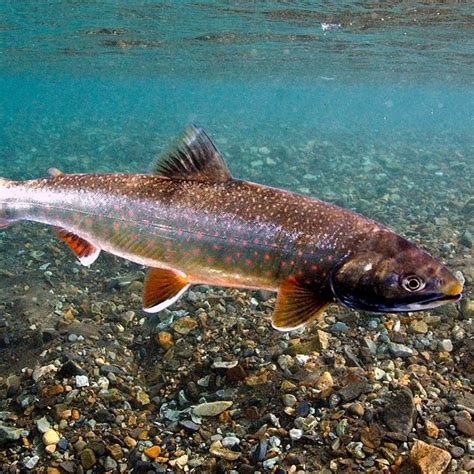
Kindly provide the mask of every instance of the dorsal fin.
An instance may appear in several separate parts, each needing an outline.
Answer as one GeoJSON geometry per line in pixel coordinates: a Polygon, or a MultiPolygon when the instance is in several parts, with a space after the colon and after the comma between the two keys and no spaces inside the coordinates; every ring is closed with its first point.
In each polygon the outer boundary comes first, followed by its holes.
{"type": "Polygon", "coordinates": [[[153,173],[171,178],[199,181],[224,182],[232,179],[230,173],[222,156],[205,132],[200,128],[190,124],[184,131],[176,141],[159,157],[152,170],[153,173]]]}

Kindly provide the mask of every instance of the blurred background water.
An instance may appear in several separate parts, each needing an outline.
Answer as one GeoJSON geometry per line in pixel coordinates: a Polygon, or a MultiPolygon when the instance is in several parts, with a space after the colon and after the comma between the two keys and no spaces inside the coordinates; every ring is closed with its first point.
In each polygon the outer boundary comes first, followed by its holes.
{"type": "Polygon", "coordinates": [[[0,6],[0,175],[18,179],[42,176],[51,165],[69,172],[146,172],[152,160],[190,121],[203,126],[228,157],[230,168],[240,177],[288,188],[353,207],[375,217],[386,213],[384,223],[402,226],[406,217],[415,223],[449,216],[453,210],[461,209],[472,194],[474,131],[474,3],[455,1],[436,2],[282,1],[182,1],[3,1],[0,6]],[[389,211],[393,208],[400,223],[389,211]]]}

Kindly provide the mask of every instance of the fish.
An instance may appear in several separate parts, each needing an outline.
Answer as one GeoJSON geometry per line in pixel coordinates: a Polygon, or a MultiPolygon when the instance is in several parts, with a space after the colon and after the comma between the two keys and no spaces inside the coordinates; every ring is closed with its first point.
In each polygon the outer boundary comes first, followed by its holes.
{"type": "Polygon", "coordinates": [[[393,312],[422,311],[459,300],[462,295],[462,284],[448,269],[425,251],[383,225],[348,209],[292,192],[235,178],[231,175],[224,158],[204,130],[191,124],[156,161],[149,174],[66,174],[54,169],[48,177],[22,181],[0,178],[0,227],[4,229],[19,221],[32,221],[52,226],[57,237],[70,247],[82,265],[89,266],[105,251],[149,268],[144,283],[143,309],[150,313],[161,311],[176,302],[191,285],[199,284],[274,291],[278,293],[271,325],[281,331],[295,330],[320,317],[330,304],[337,304],[357,310],[371,312],[393,312]]]}

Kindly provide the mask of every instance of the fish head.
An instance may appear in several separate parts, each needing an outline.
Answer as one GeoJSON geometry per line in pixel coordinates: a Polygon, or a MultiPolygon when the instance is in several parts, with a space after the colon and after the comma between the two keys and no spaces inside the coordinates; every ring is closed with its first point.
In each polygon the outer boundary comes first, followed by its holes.
{"type": "Polygon", "coordinates": [[[462,291],[462,284],[447,268],[427,253],[396,234],[384,235],[381,241],[361,252],[350,255],[339,266],[334,269],[330,277],[330,285],[334,298],[339,302],[349,307],[374,312],[399,312],[424,310],[460,300],[462,291]]]}

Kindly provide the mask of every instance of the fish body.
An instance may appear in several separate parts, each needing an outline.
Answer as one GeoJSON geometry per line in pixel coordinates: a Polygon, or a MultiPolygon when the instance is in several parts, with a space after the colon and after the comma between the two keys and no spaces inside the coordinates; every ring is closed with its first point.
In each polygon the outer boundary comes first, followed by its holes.
{"type": "Polygon", "coordinates": [[[52,225],[61,239],[67,242],[85,265],[91,264],[103,250],[150,268],[146,283],[144,305],[146,311],[159,311],[178,299],[191,284],[203,283],[213,285],[271,290],[279,292],[273,325],[281,330],[294,329],[317,317],[330,302],[373,311],[404,311],[421,309],[459,299],[462,287],[447,269],[426,253],[382,225],[351,211],[294,193],[232,178],[222,157],[202,129],[191,127],[174,147],[158,162],[153,175],[97,174],[63,174],[56,172],[49,178],[20,182],[0,180],[0,227],[23,219],[52,225]],[[406,286],[417,282],[423,287],[406,290],[406,286]]]}

